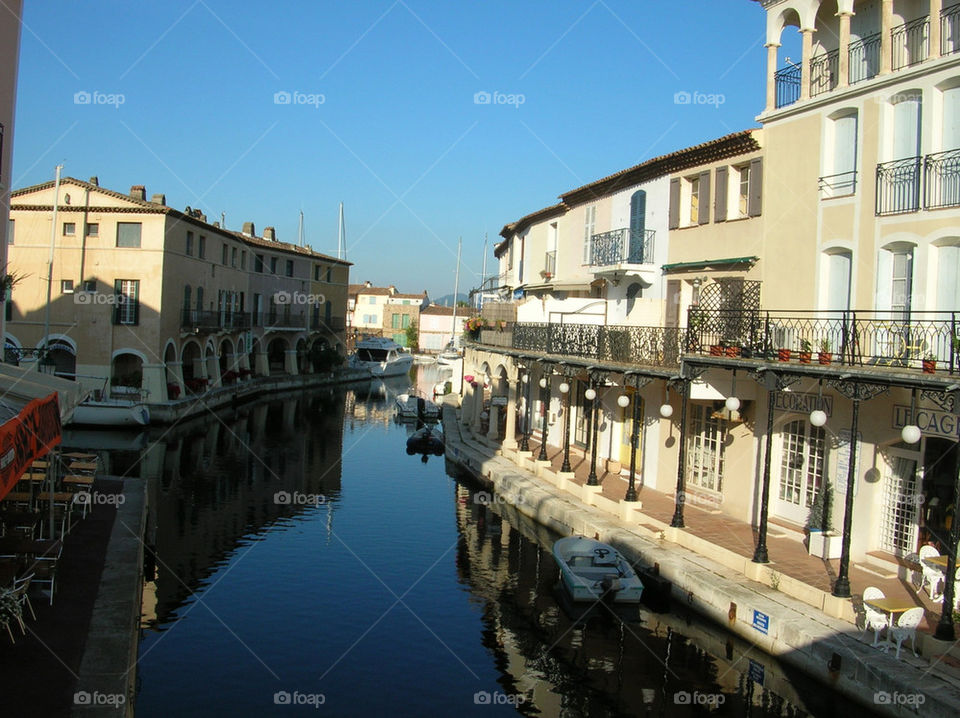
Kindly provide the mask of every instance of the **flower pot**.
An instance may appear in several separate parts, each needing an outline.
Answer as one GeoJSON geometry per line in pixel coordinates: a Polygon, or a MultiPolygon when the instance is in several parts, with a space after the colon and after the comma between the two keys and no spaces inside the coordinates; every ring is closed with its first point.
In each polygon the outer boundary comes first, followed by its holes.
{"type": "Polygon", "coordinates": [[[808,351],[799,351],[798,356],[799,362],[803,364],[810,364],[812,359],[812,353],[808,351]]]}
{"type": "Polygon", "coordinates": [[[827,365],[831,364],[832,360],[832,353],[828,352],[824,352],[820,351],[818,355],[819,364],[823,365],[827,365]]]}
{"type": "Polygon", "coordinates": [[[935,373],[936,369],[936,363],[937,363],[935,359],[922,359],[922,369],[923,373],[931,374],[935,373]]]}
{"type": "Polygon", "coordinates": [[[727,346],[725,349],[725,356],[729,358],[736,358],[740,357],[741,352],[741,348],[738,346],[727,346]]]}
{"type": "Polygon", "coordinates": [[[613,474],[619,474],[622,469],[622,465],[620,461],[611,459],[606,459],[606,472],[613,474]]]}
{"type": "Polygon", "coordinates": [[[809,555],[816,556],[825,559],[833,559],[840,558],[842,550],[842,536],[834,532],[823,532],[812,528],[809,533],[808,548],[809,555]]]}
{"type": "Polygon", "coordinates": [[[778,360],[782,362],[789,362],[791,357],[791,350],[782,348],[778,350],[778,360]]]}
{"type": "Polygon", "coordinates": [[[718,344],[716,345],[711,345],[709,351],[711,356],[724,356],[724,347],[718,344]]]}

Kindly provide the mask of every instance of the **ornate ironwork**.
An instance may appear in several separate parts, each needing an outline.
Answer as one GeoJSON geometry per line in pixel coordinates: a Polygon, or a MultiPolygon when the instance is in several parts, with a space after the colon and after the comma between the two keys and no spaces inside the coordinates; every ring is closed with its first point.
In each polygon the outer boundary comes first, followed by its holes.
{"type": "Polygon", "coordinates": [[[700,310],[759,310],[761,306],[761,292],[762,282],[735,278],[718,278],[701,288],[697,305],[700,310]]]}
{"type": "Polygon", "coordinates": [[[590,262],[591,266],[603,267],[625,263],[634,264],[641,264],[653,262],[656,230],[646,230],[642,231],[629,228],[619,229],[592,235],[590,241],[590,262]]]}
{"type": "Polygon", "coordinates": [[[855,401],[866,401],[884,393],[889,393],[890,385],[881,384],[851,379],[847,379],[842,377],[837,379],[826,379],[826,384],[837,390],[840,394],[849,399],[855,401]]]}
{"type": "Polygon", "coordinates": [[[801,92],[801,67],[796,65],[792,65],[775,72],[776,99],[776,107],[780,108],[791,105],[799,100],[801,92]]]}
{"type": "Polygon", "coordinates": [[[892,28],[891,32],[892,50],[892,70],[896,71],[922,62],[928,58],[930,53],[930,40],[929,36],[930,18],[925,16],[892,28]]]}
{"type": "Polygon", "coordinates": [[[919,211],[921,194],[921,176],[922,158],[918,156],[878,164],[876,172],[876,207],[875,211],[878,216],[919,211]]]}
{"type": "Polygon", "coordinates": [[[849,43],[849,81],[851,85],[871,79],[879,73],[881,53],[881,33],[876,33],[849,43]]]}
{"type": "Polygon", "coordinates": [[[929,400],[935,403],[947,412],[956,413],[958,408],[957,399],[958,391],[960,391],[960,386],[955,389],[949,389],[941,391],[922,389],[920,393],[921,399],[929,400]]]}
{"type": "Polygon", "coordinates": [[[761,367],[757,371],[749,372],[750,377],[770,392],[778,391],[782,391],[801,380],[801,376],[784,374],[761,367]]]}
{"type": "Polygon", "coordinates": [[[512,330],[512,349],[532,351],[561,356],[580,357],[627,364],[638,364],[650,366],[678,366],[685,339],[683,329],[666,327],[612,326],[574,324],[533,323],[517,323],[512,330]]]}
{"type": "Polygon", "coordinates": [[[933,209],[960,205],[960,150],[953,150],[927,155],[924,164],[924,205],[926,209],[933,209]]]}
{"type": "Polygon", "coordinates": [[[839,80],[839,49],[816,56],[810,60],[811,75],[810,80],[810,94],[812,98],[836,88],[839,80]]]}

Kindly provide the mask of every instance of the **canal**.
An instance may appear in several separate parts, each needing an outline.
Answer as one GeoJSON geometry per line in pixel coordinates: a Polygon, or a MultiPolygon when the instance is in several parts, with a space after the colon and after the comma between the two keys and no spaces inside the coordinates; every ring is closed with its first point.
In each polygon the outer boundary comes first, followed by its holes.
{"type": "MultiPolygon", "coordinates": [[[[138,673],[137,716],[486,716],[505,715],[580,716],[871,716],[741,640],[677,608],[667,615],[640,610],[637,622],[624,623],[604,614],[576,622],[558,600],[557,572],[548,547],[556,537],[481,490],[440,457],[407,456],[404,443],[412,428],[394,422],[393,397],[398,384],[372,383],[263,401],[123,444],[120,438],[110,455],[111,470],[146,480],[151,510],[138,673]]],[[[432,385],[429,368],[420,385],[432,385]]]]}

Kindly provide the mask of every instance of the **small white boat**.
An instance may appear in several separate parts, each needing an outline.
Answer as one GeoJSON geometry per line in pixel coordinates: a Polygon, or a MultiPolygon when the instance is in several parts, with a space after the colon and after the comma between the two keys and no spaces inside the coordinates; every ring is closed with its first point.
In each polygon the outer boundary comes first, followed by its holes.
{"type": "Polygon", "coordinates": [[[150,415],[148,407],[140,401],[129,399],[110,399],[97,400],[87,399],[76,406],[70,424],[122,427],[145,426],[150,424],[150,415]]]}
{"type": "Polygon", "coordinates": [[[436,360],[437,364],[447,366],[453,365],[462,360],[462,357],[460,353],[456,351],[445,351],[438,355],[436,360]]]}
{"type": "Polygon", "coordinates": [[[392,340],[384,337],[370,337],[357,342],[356,351],[351,357],[349,363],[351,368],[367,369],[375,377],[393,376],[406,374],[414,362],[414,357],[406,352],[404,348],[392,340]]]}
{"type": "Polygon", "coordinates": [[[404,393],[398,395],[395,403],[397,412],[401,419],[408,420],[422,419],[428,421],[435,421],[439,419],[440,409],[436,404],[413,393],[404,393]]]}
{"type": "Polygon", "coordinates": [[[561,573],[561,580],[566,591],[575,602],[590,602],[604,600],[619,604],[635,604],[640,601],[643,590],[643,585],[636,573],[622,555],[609,545],[581,536],[562,538],[554,543],[552,551],[561,573]]]}

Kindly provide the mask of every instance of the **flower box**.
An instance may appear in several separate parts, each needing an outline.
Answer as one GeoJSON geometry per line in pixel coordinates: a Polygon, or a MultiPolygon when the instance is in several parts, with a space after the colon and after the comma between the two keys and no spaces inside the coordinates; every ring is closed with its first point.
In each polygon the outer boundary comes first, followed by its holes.
{"type": "Polygon", "coordinates": [[[935,373],[937,363],[936,359],[922,359],[922,369],[923,373],[930,374],[935,373]]]}
{"type": "Polygon", "coordinates": [[[810,364],[812,359],[812,352],[808,351],[799,351],[798,356],[799,362],[803,364],[810,364]]]}
{"type": "Polygon", "coordinates": [[[778,350],[778,360],[782,362],[789,362],[791,358],[791,350],[786,348],[782,348],[778,350]]]}
{"type": "Polygon", "coordinates": [[[809,533],[808,548],[808,555],[817,556],[823,559],[836,559],[841,557],[842,549],[842,535],[831,531],[825,532],[815,529],[811,529],[809,533]]]}
{"type": "Polygon", "coordinates": [[[831,364],[832,360],[832,352],[827,352],[821,351],[818,355],[818,361],[820,365],[827,365],[831,364]]]}

